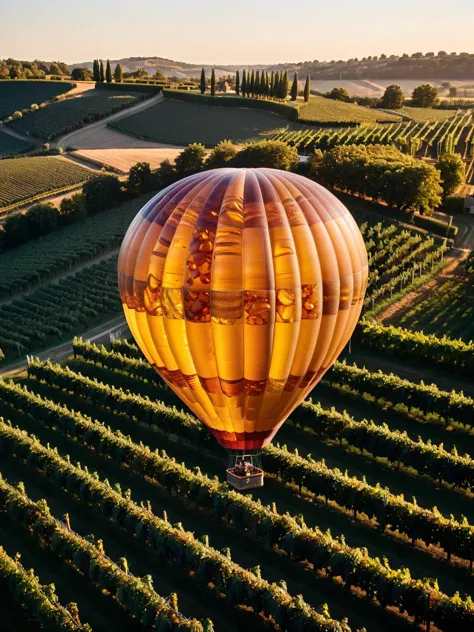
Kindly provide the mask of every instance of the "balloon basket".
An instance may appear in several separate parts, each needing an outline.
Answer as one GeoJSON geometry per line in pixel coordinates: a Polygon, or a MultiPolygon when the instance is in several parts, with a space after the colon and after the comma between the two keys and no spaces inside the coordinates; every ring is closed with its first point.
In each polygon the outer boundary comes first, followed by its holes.
{"type": "Polygon", "coordinates": [[[261,465],[259,455],[247,454],[234,454],[229,457],[229,466],[226,471],[227,477],[227,482],[238,491],[244,491],[261,487],[264,485],[264,473],[260,466],[261,465]]]}

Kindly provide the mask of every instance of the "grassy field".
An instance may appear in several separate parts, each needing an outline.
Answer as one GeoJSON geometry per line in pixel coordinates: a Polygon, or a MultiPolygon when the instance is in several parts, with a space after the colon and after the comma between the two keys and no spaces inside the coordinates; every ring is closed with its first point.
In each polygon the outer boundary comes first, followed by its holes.
{"type": "Polygon", "coordinates": [[[67,82],[41,81],[19,81],[5,80],[0,82],[0,121],[17,111],[28,108],[33,104],[41,105],[41,103],[70,90],[74,84],[67,82]]]}
{"type": "Polygon", "coordinates": [[[391,122],[400,121],[400,116],[389,114],[375,110],[352,104],[316,96],[312,96],[308,103],[299,106],[299,117],[302,122],[308,121],[312,124],[335,124],[391,122]]]}
{"type": "Polygon", "coordinates": [[[220,107],[181,102],[177,100],[165,99],[164,101],[143,111],[110,124],[116,130],[152,141],[165,142],[181,145],[186,145],[193,142],[198,142],[208,146],[213,146],[223,139],[230,139],[237,143],[241,143],[256,139],[261,135],[292,125],[284,118],[271,112],[249,108],[220,107]]]}
{"type": "Polygon", "coordinates": [[[34,143],[22,140],[11,135],[0,131],[0,158],[7,157],[15,155],[24,153],[30,150],[34,147],[34,143]]]}
{"type": "Polygon", "coordinates": [[[38,199],[49,194],[58,193],[83,183],[94,175],[92,171],[63,158],[57,157],[26,157],[19,159],[6,159],[0,161],[0,214],[21,204],[38,199]]]}
{"type": "Polygon", "coordinates": [[[21,118],[8,123],[16,131],[26,135],[46,140],[50,140],[79,128],[89,123],[110,115],[134,104],[144,97],[141,93],[133,93],[129,95],[119,92],[90,90],[81,94],[81,96],[61,101],[27,114],[21,118]]]}
{"type": "Polygon", "coordinates": [[[393,114],[401,114],[416,122],[435,121],[443,121],[456,115],[456,110],[429,108],[421,108],[405,106],[399,110],[394,110],[393,114]]]}

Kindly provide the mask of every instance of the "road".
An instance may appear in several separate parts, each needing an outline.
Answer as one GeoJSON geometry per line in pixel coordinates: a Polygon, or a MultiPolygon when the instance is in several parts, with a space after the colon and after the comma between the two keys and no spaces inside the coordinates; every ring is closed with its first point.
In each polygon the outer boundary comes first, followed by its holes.
{"type": "MultiPolygon", "coordinates": [[[[84,340],[89,340],[97,344],[102,344],[109,342],[111,333],[118,334],[122,337],[129,336],[130,332],[122,314],[88,331],[84,332],[81,336],[84,340]]],[[[36,355],[43,361],[50,359],[59,362],[66,360],[73,352],[72,338],[66,342],[46,350],[36,355]]],[[[0,370],[0,376],[9,378],[17,376],[27,370],[27,359],[25,358],[0,370]]]]}
{"type": "Polygon", "coordinates": [[[162,94],[157,95],[128,108],[101,120],[69,133],[57,139],[56,143],[57,147],[64,149],[71,146],[76,147],[75,143],[82,137],[80,136],[88,135],[92,132],[96,133],[106,128],[109,122],[118,120],[129,116],[138,112],[146,109],[162,101],[164,98],[162,94]]]}

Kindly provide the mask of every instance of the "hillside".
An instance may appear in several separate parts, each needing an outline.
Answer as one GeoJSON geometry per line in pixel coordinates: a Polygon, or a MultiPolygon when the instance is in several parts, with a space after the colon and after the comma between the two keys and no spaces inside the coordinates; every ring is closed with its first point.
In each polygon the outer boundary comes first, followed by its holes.
{"type": "MultiPolygon", "coordinates": [[[[204,68],[209,72],[213,66],[218,75],[233,74],[244,67],[259,68],[270,71],[280,70],[291,72],[298,71],[311,74],[312,79],[342,80],[389,79],[444,80],[474,80],[474,54],[464,53],[449,53],[440,50],[438,53],[418,53],[388,56],[384,54],[346,60],[285,62],[273,64],[234,65],[222,64],[204,64],[204,68]]],[[[126,57],[121,59],[111,60],[112,64],[121,63],[124,72],[133,72],[143,67],[151,75],[160,69],[166,76],[195,77],[199,75],[202,64],[191,64],[158,57],[126,57]]],[[[82,66],[92,67],[93,61],[71,64],[70,69],[82,66]]]]}

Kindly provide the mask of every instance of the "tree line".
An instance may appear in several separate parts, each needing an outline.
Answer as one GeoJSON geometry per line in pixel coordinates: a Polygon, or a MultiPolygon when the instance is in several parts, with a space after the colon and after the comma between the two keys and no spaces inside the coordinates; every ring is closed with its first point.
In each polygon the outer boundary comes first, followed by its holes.
{"type": "MultiPolygon", "coordinates": [[[[275,99],[283,101],[287,99],[289,94],[292,101],[295,101],[300,93],[298,79],[298,72],[294,73],[291,89],[290,88],[288,71],[278,71],[269,73],[265,70],[249,70],[243,69],[241,77],[240,70],[236,71],[235,79],[231,85],[234,89],[237,96],[257,98],[275,99]]],[[[209,86],[211,95],[215,97],[216,91],[216,80],[215,69],[212,69],[211,74],[210,83],[208,83],[204,67],[202,68],[199,85],[201,94],[205,94],[209,86]]],[[[310,76],[308,73],[305,80],[305,86],[302,94],[305,102],[309,101],[310,91],[310,76]]]]}

